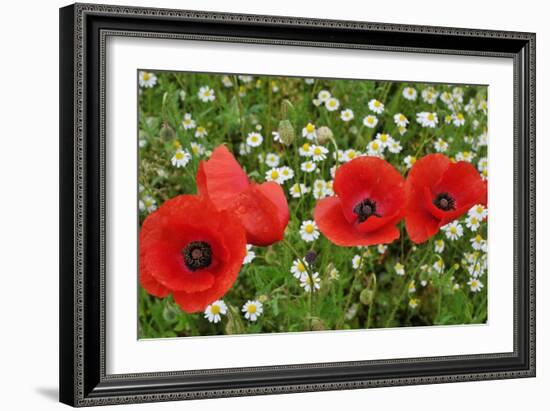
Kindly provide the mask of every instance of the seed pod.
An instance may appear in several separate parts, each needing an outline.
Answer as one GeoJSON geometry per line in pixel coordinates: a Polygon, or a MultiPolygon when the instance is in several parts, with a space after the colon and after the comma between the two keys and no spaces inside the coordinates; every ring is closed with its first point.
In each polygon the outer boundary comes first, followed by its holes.
{"type": "Polygon", "coordinates": [[[312,319],[312,324],[311,324],[313,332],[314,331],[321,331],[326,330],[326,326],[324,322],[320,319],[319,318],[316,318],[312,319]]]}
{"type": "Polygon", "coordinates": [[[308,264],[313,265],[315,262],[317,258],[317,254],[315,251],[311,250],[306,253],[305,259],[308,264]]]}
{"type": "Polygon", "coordinates": [[[288,145],[292,144],[295,139],[295,132],[293,127],[289,120],[281,120],[279,123],[278,127],[278,131],[280,139],[282,143],[288,146],[288,145]]]}
{"type": "Polygon", "coordinates": [[[317,138],[318,143],[323,145],[328,143],[329,142],[333,139],[333,133],[330,128],[326,126],[322,126],[316,130],[317,138]]]}
{"type": "Polygon", "coordinates": [[[374,298],[374,291],[369,289],[365,289],[360,293],[360,297],[359,298],[361,303],[365,305],[370,305],[372,302],[374,298]]]}
{"type": "Polygon", "coordinates": [[[176,135],[173,129],[166,123],[165,122],[162,126],[159,134],[161,139],[164,141],[168,141],[171,140],[176,137],[176,135]]]}

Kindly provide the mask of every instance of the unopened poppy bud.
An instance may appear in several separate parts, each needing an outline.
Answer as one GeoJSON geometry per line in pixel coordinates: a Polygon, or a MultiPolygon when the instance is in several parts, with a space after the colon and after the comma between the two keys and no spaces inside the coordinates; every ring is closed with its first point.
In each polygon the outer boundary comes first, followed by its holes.
{"type": "Polygon", "coordinates": [[[360,293],[360,297],[359,298],[361,303],[365,305],[370,305],[372,302],[374,298],[374,291],[369,289],[365,289],[360,293]]]}
{"type": "Polygon", "coordinates": [[[168,322],[173,322],[177,320],[177,313],[176,308],[168,304],[164,307],[163,314],[163,318],[168,322]]]}
{"type": "Polygon", "coordinates": [[[306,253],[305,259],[308,264],[313,265],[315,262],[317,257],[317,253],[315,251],[311,250],[306,253]]]}
{"type": "Polygon", "coordinates": [[[159,135],[162,140],[167,141],[174,139],[176,135],[174,131],[168,124],[164,123],[161,128],[159,135]]]}
{"type": "Polygon", "coordinates": [[[317,138],[318,143],[323,145],[328,143],[329,142],[333,139],[333,133],[330,128],[326,126],[322,126],[316,130],[317,138]]]}
{"type": "Polygon", "coordinates": [[[313,331],[321,331],[326,330],[326,326],[324,322],[321,319],[315,318],[313,319],[312,320],[311,327],[313,331]]]}
{"type": "Polygon", "coordinates": [[[289,120],[281,120],[279,123],[278,127],[278,131],[280,139],[280,141],[284,144],[288,146],[288,145],[292,144],[295,139],[295,132],[293,127],[289,120]]]}

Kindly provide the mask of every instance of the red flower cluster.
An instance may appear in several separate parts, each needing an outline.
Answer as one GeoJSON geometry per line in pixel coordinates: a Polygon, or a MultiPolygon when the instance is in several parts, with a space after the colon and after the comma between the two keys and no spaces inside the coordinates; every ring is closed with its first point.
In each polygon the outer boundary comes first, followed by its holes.
{"type": "Polygon", "coordinates": [[[341,246],[362,246],[389,243],[400,237],[396,225],[404,216],[407,232],[414,243],[422,243],[437,233],[440,227],[460,217],[476,204],[487,204],[487,186],[475,168],[468,162],[451,162],[449,158],[441,154],[429,154],[415,163],[405,181],[396,169],[386,161],[373,157],[360,157],[338,168],[335,175],[334,188],[336,195],[319,201],[315,209],[314,218],[321,231],[332,242],[341,246]]]}
{"type": "Polygon", "coordinates": [[[275,183],[257,184],[250,182],[246,174],[226,147],[220,146],[214,150],[210,160],[201,162],[196,178],[199,194],[195,195],[180,195],[167,201],[145,219],[141,228],[139,248],[140,256],[140,278],[143,288],[150,294],[162,298],[172,294],[177,304],[186,312],[196,312],[204,310],[207,305],[223,296],[231,287],[236,279],[246,254],[246,243],[266,246],[282,239],[289,218],[288,205],[282,189],[275,183]]]}

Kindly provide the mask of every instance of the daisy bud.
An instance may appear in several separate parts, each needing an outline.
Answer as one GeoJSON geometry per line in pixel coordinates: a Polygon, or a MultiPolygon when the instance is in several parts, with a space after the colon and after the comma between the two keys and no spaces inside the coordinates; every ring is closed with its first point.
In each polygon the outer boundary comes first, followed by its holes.
{"type": "Polygon", "coordinates": [[[317,136],[317,141],[322,145],[326,144],[332,140],[333,138],[333,133],[330,128],[326,126],[321,126],[323,127],[318,128],[316,132],[317,136]]]}
{"type": "Polygon", "coordinates": [[[174,139],[176,135],[174,131],[168,124],[164,123],[161,128],[159,135],[162,140],[167,141],[174,139]]]}
{"type": "Polygon", "coordinates": [[[279,123],[278,130],[279,136],[282,143],[288,146],[293,143],[293,142],[295,138],[295,132],[293,127],[289,120],[281,120],[279,123]]]}
{"type": "Polygon", "coordinates": [[[263,304],[269,300],[269,297],[266,295],[261,295],[256,299],[263,304]]]}
{"type": "Polygon", "coordinates": [[[360,297],[359,298],[361,303],[365,305],[369,305],[373,302],[374,296],[374,291],[369,289],[365,289],[360,293],[360,297]]]}

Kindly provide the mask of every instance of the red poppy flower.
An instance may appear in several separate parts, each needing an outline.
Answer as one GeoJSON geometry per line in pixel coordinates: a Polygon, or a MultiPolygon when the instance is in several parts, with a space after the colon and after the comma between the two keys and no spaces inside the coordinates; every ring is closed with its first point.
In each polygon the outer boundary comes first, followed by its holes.
{"type": "Polygon", "coordinates": [[[139,244],[140,262],[140,278],[142,286],[148,293],[161,298],[172,293],[175,301],[186,312],[195,312],[204,310],[207,305],[223,296],[235,282],[246,253],[246,237],[243,227],[233,214],[226,211],[219,211],[208,199],[190,195],[180,195],[165,202],[159,209],[148,216],[141,227],[139,244]]]}
{"type": "Polygon", "coordinates": [[[359,157],[337,168],[333,187],[336,195],[321,200],[317,203],[314,213],[315,220],[321,232],[334,244],[342,246],[362,246],[389,243],[398,238],[400,233],[395,225],[402,219],[405,200],[404,191],[404,179],[394,167],[384,160],[374,157],[359,157]]]}
{"type": "Polygon", "coordinates": [[[462,161],[454,163],[447,157],[441,154],[429,154],[417,161],[411,169],[407,178],[405,188],[407,199],[407,209],[405,217],[407,231],[412,241],[416,243],[422,243],[434,235],[444,225],[460,217],[476,204],[486,204],[487,198],[487,186],[474,166],[467,162],[462,161]]]}
{"type": "Polygon", "coordinates": [[[284,231],[288,223],[289,217],[288,203],[281,187],[273,182],[258,184],[251,182],[244,171],[225,145],[220,145],[213,152],[209,160],[200,162],[196,178],[199,193],[209,198],[219,210],[230,210],[238,216],[245,229],[248,243],[260,246],[266,246],[281,240],[284,236],[284,231]]]}

